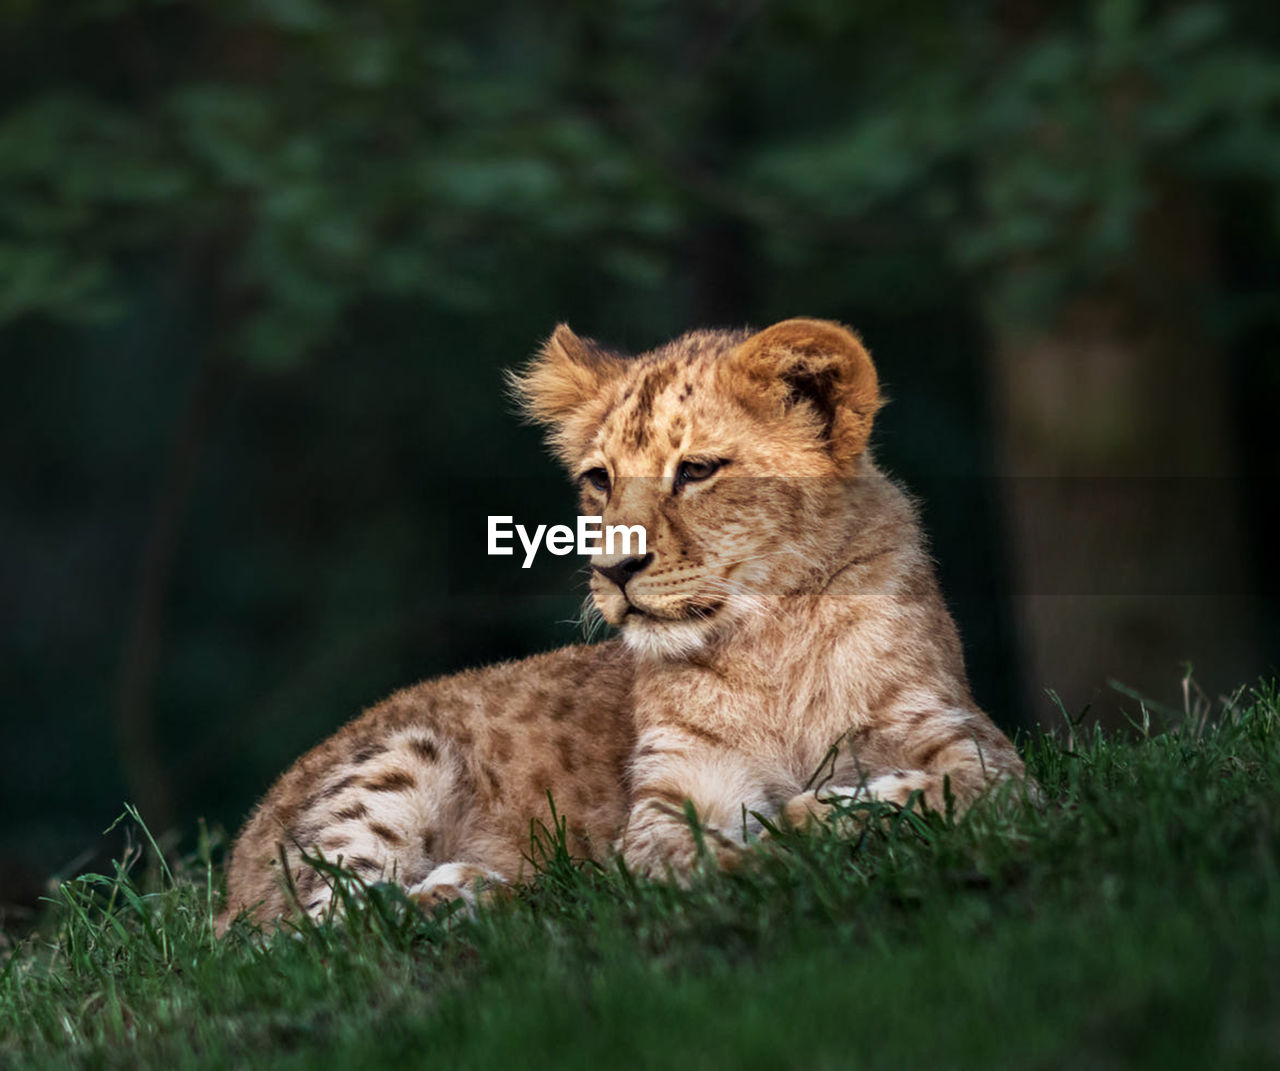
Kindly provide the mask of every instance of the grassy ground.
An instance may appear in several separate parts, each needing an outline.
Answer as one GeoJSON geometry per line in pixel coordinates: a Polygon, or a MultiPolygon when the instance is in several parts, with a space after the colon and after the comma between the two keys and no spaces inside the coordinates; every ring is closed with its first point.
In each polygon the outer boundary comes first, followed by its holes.
{"type": "Polygon", "coordinates": [[[958,822],[903,816],[852,841],[832,834],[789,835],[738,873],[708,876],[687,890],[635,884],[620,872],[576,868],[553,853],[536,884],[477,917],[420,917],[392,891],[375,888],[346,925],[278,935],[264,944],[240,929],[218,943],[210,936],[212,870],[194,859],[172,877],[136,865],[128,878],[86,876],[64,885],[41,930],[0,957],[0,1066],[473,1067],[663,1068],[1042,1067],[1248,1067],[1280,1064],[1280,693],[1271,685],[1212,718],[1190,717],[1164,732],[1136,730],[1123,738],[1078,730],[1030,743],[1027,757],[1048,798],[1044,809],[977,809],[958,822]]]}

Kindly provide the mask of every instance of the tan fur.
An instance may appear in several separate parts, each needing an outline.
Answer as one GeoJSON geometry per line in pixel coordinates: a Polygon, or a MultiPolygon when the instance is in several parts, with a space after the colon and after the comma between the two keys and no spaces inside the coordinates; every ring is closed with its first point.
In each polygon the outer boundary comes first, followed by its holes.
{"type": "MultiPolygon", "coordinates": [[[[531,418],[547,425],[551,448],[581,482],[583,512],[603,515],[606,524],[645,525],[650,555],[626,582],[592,571],[593,604],[622,638],[418,685],[374,708],[295,764],[272,788],[236,844],[228,877],[228,907],[266,921],[288,910],[294,892],[302,909],[322,913],[330,900],[326,883],[299,859],[301,848],[341,859],[364,876],[399,881],[424,903],[459,893],[456,876],[515,879],[526,873],[531,818],[549,823],[547,790],[571,825],[573,850],[601,859],[614,845],[637,872],[683,876],[696,864],[696,847],[684,811],[692,803],[714,856],[729,862],[761,826],[751,812],[795,822],[825,817],[833,794],[943,808],[948,791],[962,808],[998,779],[1023,776],[1018,754],[969,695],[957,633],[941,599],[910,502],[874,465],[867,444],[880,396],[872,360],[855,335],[835,323],[797,318],[759,332],[693,332],[639,358],[617,356],[561,326],[512,385],[531,418]],[[839,748],[817,793],[806,788],[835,744],[839,748]],[[290,869],[290,881],[280,881],[280,858],[290,869]]],[[[624,555],[598,555],[594,566],[616,567],[624,555]]]]}

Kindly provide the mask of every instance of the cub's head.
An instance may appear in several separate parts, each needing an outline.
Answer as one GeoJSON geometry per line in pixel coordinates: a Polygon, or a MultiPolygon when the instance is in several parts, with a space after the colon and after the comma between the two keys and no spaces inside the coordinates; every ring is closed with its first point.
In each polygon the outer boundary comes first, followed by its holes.
{"type": "Polygon", "coordinates": [[[597,608],[636,651],[658,657],[686,657],[729,633],[749,615],[767,613],[779,597],[822,588],[840,551],[845,490],[860,471],[867,471],[866,447],[880,399],[874,366],[857,336],[837,323],[793,318],[759,332],[695,331],[637,358],[618,355],[560,325],[530,365],[510,379],[528,417],[547,427],[550,446],[579,484],[582,513],[601,516],[605,526],[644,526],[647,539],[643,556],[635,543],[592,557],[591,593],[597,608]]]}

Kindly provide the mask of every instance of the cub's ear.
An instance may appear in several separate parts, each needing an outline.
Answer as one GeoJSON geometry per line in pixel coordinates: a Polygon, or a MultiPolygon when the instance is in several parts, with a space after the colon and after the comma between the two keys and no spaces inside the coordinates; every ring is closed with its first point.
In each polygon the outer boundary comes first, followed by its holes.
{"type": "Polygon", "coordinates": [[[508,372],[506,377],[509,390],[527,419],[549,428],[549,440],[556,453],[566,462],[570,461],[579,438],[596,417],[594,404],[600,400],[603,388],[621,369],[621,361],[590,340],[579,337],[564,323],[558,325],[535,357],[521,370],[508,372]]]}
{"type": "Polygon", "coordinates": [[[859,338],[845,326],[829,321],[805,318],[784,320],[748,338],[733,354],[724,369],[730,377],[729,385],[750,407],[777,415],[804,406],[813,414],[834,460],[843,467],[865,450],[876,412],[882,404],[875,368],[859,338]]]}

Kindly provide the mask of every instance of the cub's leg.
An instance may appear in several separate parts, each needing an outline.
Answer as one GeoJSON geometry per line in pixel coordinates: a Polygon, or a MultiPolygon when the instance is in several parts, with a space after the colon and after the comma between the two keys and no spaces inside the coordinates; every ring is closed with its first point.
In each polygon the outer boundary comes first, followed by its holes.
{"type": "Polygon", "coordinates": [[[674,727],[643,732],[634,753],[632,806],[619,846],[625,862],[637,874],[659,877],[670,871],[676,878],[689,874],[699,861],[700,849],[685,812],[686,801],[693,804],[701,831],[702,849],[721,866],[733,865],[746,841],[761,833],[760,823],[750,813],[771,810],[761,779],[747,758],[725,746],[719,746],[674,727]]]}
{"type": "Polygon", "coordinates": [[[880,730],[863,730],[851,735],[849,752],[838,757],[830,784],[796,795],[782,807],[781,818],[793,827],[830,818],[838,800],[878,800],[905,806],[914,799],[926,810],[946,811],[948,791],[957,811],[963,811],[996,782],[1025,778],[1024,765],[1010,742],[981,711],[946,709],[924,714],[904,710],[884,719],[880,730]]]}
{"type": "MultiPolygon", "coordinates": [[[[235,846],[228,873],[228,903],[219,928],[224,929],[233,916],[247,909],[261,923],[300,910],[317,919],[332,909],[335,878],[306,860],[317,856],[355,873],[365,882],[391,881],[426,895],[441,865],[465,857],[488,882],[499,880],[505,859],[485,859],[484,816],[479,809],[474,781],[456,745],[447,736],[421,725],[368,740],[344,741],[345,747],[325,746],[302,759],[279,780],[253,816],[235,846]]],[[[443,897],[445,884],[466,895],[471,885],[458,872],[434,885],[443,897]]]]}

